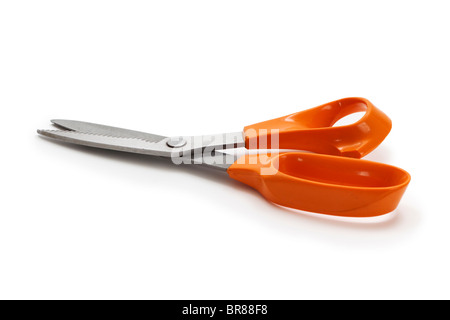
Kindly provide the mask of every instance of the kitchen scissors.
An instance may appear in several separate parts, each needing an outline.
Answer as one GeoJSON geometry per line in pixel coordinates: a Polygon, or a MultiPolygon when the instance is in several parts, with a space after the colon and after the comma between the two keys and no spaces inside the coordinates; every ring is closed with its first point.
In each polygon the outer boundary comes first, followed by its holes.
{"type": "Polygon", "coordinates": [[[268,200],[278,205],[306,211],[339,216],[358,217],[369,217],[389,213],[396,208],[410,181],[410,176],[405,170],[389,165],[360,159],[376,148],[385,138],[391,130],[391,120],[368,100],[363,98],[345,98],[286,116],[246,126],[242,132],[199,136],[183,136],[169,137],[86,122],[69,120],[51,120],[61,130],[38,130],[39,134],[62,141],[86,146],[170,158],[175,164],[200,164],[227,172],[230,177],[256,189],[268,200]],[[342,118],[355,112],[365,112],[364,116],[354,123],[342,126],[332,126],[342,118]],[[226,151],[238,148],[270,150],[268,152],[254,154],[248,153],[239,157],[226,151]]]}

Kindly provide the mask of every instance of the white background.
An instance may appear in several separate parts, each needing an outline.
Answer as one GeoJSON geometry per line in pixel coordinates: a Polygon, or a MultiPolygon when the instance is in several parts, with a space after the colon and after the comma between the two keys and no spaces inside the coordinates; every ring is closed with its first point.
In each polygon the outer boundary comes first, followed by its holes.
{"type": "Polygon", "coordinates": [[[0,1],[0,100],[1,112],[0,299],[435,299],[450,298],[450,242],[448,122],[450,78],[449,1],[89,1],[0,1]],[[355,222],[290,211],[270,204],[255,191],[221,174],[199,168],[180,168],[150,157],[66,145],[36,136],[36,128],[49,128],[52,117],[83,120],[167,135],[191,135],[238,131],[249,124],[289,114],[348,96],[364,96],[391,117],[394,126],[388,138],[367,159],[398,165],[411,173],[411,183],[397,210],[383,219],[355,222]]]}

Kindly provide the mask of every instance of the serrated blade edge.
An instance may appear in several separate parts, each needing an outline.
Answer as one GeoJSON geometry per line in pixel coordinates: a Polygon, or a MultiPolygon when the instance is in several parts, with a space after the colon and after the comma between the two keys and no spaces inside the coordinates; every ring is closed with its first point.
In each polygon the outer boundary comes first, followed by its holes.
{"type": "Polygon", "coordinates": [[[125,137],[119,137],[100,134],[79,132],[77,131],[53,130],[37,130],[39,134],[65,142],[105,149],[142,154],[169,157],[171,156],[171,149],[162,140],[158,142],[153,142],[146,140],[137,138],[125,137]]]}
{"type": "Polygon", "coordinates": [[[158,142],[168,137],[159,135],[138,131],[121,128],[110,126],[87,122],[73,120],[55,119],[50,121],[56,125],[63,128],[84,133],[105,135],[105,136],[125,138],[135,138],[144,140],[150,142],[158,142]]]}

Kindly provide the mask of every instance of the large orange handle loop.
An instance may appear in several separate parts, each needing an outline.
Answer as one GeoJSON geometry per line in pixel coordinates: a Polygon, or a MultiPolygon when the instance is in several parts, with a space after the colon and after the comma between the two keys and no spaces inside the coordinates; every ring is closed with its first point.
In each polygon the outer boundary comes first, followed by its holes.
{"type": "Polygon", "coordinates": [[[320,106],[282,117],[244,127],[246,149],[261,148],[260,144],[253,143],[258,140],[267,143],[265,149],[291,149],[312,151],[318,153],[360,158],[369,153],[381,143],[390,131],[392,124],[389,118],[369,101],[363,98],[344,98],[320,106]],[[365,111],[365,115],[358,121],[349,125],[332,127],[338,120],[350,114],[365,111]],[[273,139],[272,134],[279,134],[278,139],[273,139]],[[271,146],[274,140],[279,142],[277,146],[271,146]]]}
{"type": "Polygon", "coordinates": [[[405,171],[397,167],[369,161],[334,156],[296,152],[290,152],[273,155],[245,155],[228,168],[228,173],[231,178],[242,182],[258,190],[265,198],[274,203],[284,206],[302,210],[338,216],[361,217],[377,216],[391,212],[396,208],[410,180],[410,175],[405,171]]]}

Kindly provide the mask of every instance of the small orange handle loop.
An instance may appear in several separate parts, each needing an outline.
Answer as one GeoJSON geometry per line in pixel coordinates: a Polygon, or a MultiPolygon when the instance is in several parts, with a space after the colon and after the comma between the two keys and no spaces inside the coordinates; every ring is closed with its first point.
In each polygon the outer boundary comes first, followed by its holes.
{"type": "Polygon", "coordinates": [[[244,129],[246,148],[251,149],[257,148],[264,149],[288,149],[312,151],[318,153],[360,158],[371,152],[382,142],[390,131],[392,124],[389,118],[369,101],[363,98],[344,98],[320,106],[282,117],[247,126],[244,129]],[[353,124],[342,126],[332,127],[338,120],[350,114],[362,111],[366,112],[362,118],[353,124]],[[272,146],[274,140],[279,142],[277,146],[272,146]],[[272,136],[278,134],[278,139],[272,136]],[[264,147],[260,147],[262,140],[264,147]]]}
{"type": "Polygon", "coordinates": [[[301,210],[338,216],[359,217],[369,217],[389,213],[396,208],[410,180],[410,175],[405,171],[396,167],[371,161],[326,155],[295,152],[264,155],[245,155],[228,168],[228,173],[231,178],[242,182],[258,190],[265,198],[274,203],[284,206],[301,210]]]}

